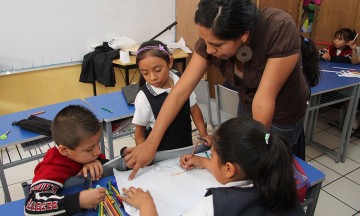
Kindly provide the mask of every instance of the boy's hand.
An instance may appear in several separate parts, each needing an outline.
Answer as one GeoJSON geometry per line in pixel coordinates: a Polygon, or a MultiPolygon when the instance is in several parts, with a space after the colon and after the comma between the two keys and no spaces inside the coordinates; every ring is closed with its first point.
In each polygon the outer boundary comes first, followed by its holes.
{"type": "Polygon", "coordinates": [[[88,176],[88,172],[90,172],[91,178],[94,182],[94,180],[98,180],[102,177],[103,171],[103,167],[100,161],[98,160],[96,160],[87,164],[84,164],[82,169],[78,174],[78,175],[82,175],[86,178],[88,176]]]}
{"type": "Polygon", "coordinates": [[[186,155],[184,155],[180,157],[180,166],[185,169],[191,169],[195,168],[202,169],[204,168],[204,161],[209,159],[201,157],[194,155],[193,154],[192,158],[190,154],[186,155]]]}
{"type": "Polygon", "coordinates": [[[155,204],[151,195],[149,191],[144,192],[141,188],[130,187],[129,189],[123,188],[122,191],[128,196],[121,196],[121,200],[122,199],[130,205],[140,210],[141,213],[147,212],[148,215],[157,215],[156,210],[155,204]]]}
{"type": "Polygon", "coordinates": [[[100,202],[105,200],[105,191],[106,189],[102,187],[97,188],[81,191],[79,197],[80,207],[84,209],[86,209],[95,208],[100,202]]]}

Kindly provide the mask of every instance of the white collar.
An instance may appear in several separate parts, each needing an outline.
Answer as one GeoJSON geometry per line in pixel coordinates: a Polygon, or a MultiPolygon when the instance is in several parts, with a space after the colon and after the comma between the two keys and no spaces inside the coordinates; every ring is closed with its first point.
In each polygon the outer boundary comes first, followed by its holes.
{"type": "Polygon", "coordinates": [[[253,187],[254,185],[253,186],[253,181],[251,180],[241,180],[243,181],[238,181],[230,182],[225,184],[224,187],[244,187],[242,188],[249,187],[253,187]]]}
{"type": "MultiPolygon", "coordinates": [[[[146,83],[146,85],[150,92],[151,93],[155,96],[163,93],[164,92],[170,92],[171,88],[161,88],[155,87],[146,83]]],[[[175,85],[179,79],[179,77],[175,74],[174,70],[170,70],[169,72],[169,76],[171,80],[172,78],[174,85],[175,85]]]]}

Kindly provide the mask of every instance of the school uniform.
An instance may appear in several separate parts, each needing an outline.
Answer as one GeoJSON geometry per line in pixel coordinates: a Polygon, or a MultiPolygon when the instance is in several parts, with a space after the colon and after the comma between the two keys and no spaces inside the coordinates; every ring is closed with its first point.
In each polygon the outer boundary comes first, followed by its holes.
{"type": "MultiPolygon", "coordinates": [[[[132,122],[134,124],[143,126],[153,128],[154,124],[164,102],[171,90],[171,88],[164,89],[155,87],[147,83],[140,89],[137,95],[135,101],[135,111],[132,122]]],[[[189,99],[182,107],[179,113],[171,124],[166,131],[159,145],[158,150],[166,150],[179,148],[193,145],[192,144],[191,129],[190,107],[196,104],[196,97],[194,93],[192,93],[189,98],[189,99]]],[[[169,76],[173,81],[174,85],[178,82],[179,76],[175,74],[174,70],[169,71],[169,76]]]]}
{"type": "Polygon", "coordinates": [[[214,188],[210,188],[206,194],[203,200],[194,207],[191,211],[183,216],[194,216],[198,215],[209,216],[220,216],[224,215],[231,216],[249,215],[254,216],[297,216],[304,215],[304,211],[298,202],[294,209],[287,211],[280,214],[272,214],[269,210],[264,204],[259,194],[251,181],[246,180],[244,181],[239,181],[227,183],[224,187],[214,188]]]}
{"type": "MultiPolygon", "coordinates": [[[[25,215],[45,214],[52,215],[72,215],[81,212],[79,197],[80,192],[72,194],[59,195],[64,186],[64,182],[69,178],[78,174],[84,165],[80,164],[60,154],[60,153],[57,147],[53,147],[47,151],[42,161],[36,166],[34,171],[35,175],[30,190],[29,194],[25,202],[25,215]]],[[[100,154],[98,160],[103,163],[107,161],[104,155],[100,154]]]]}
{"type": "Polygon", "coordinates": [[[330,61],[333,62],[347,63],[351,63],[351,61],[352,49],[348,46],[347,46],[343,49],[337,49],[334,45],[330,45],[328,49],[329,51],[330,57],[331,55],[330,61]]]}

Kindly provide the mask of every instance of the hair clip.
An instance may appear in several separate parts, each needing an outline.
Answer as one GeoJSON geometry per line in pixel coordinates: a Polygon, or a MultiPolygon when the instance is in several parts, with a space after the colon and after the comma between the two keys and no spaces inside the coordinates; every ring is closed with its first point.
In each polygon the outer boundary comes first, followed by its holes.
{"type": "Polygon", "coordinates": [[[265,142],[268,146],[269,142],[270,133],[266,133],[265,136],[265,142]]]}
{"type": "Polygon", "coordinates": [[[308,38],[304,38],[305,43],[306,42],[309,42],[311,40],[308,38]]]}
{"type": "Polygon", "coordinates": [[[166,54],[170,55],[169,53],[163,45],[159,44],[158,46],[146,46],[138,50],[136,54],[137,55],[142,52],[146,50],[155,49],[155,50],[159,50],[166,53],[166,54]]]}

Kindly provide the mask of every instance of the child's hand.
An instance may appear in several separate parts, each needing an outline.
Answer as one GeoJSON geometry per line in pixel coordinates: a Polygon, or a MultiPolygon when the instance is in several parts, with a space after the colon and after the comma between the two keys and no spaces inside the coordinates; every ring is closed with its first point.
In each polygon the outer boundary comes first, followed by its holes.
{"type": "Polygon", "coordinates": [[[356,49],[357,46],[355,41],[353,40],[349,41],[347,44],[352,50],[356,49]]]}
{"type": "Polygon", "coordinates": [[[96,160],[87,164],[84,164],[82,169],[78,174],[78,175],[82,175],[86,178],[88,176],[88,172],[90,172],[91,178],[94,182],[94,180],[98,180],[102,177],[103,171],[103,167],[100,161],[98,160],[96,160]]]}
{"type": "Polygon", "coordinates": [[[123,188],[122,191],[128,196],[121,196],[121,199],[130,205],[140,210],[141,213],[147,212],[148,215],[156,215],[156,209],[155,204],[151,195],[149,191],[144,192],[141,188],[130,187],[129,189],[123,188]]]}
{"type": "Polygon", "coordinates": [[[84,209],[86,209],[95,208],[100,202],[105,200],[105,191],[106,189],[102,187],[97,188],[81,191],[79,197],[80,207],[84,209]]]}
{"type": "Polygon", "coordinates": [[[180,166],[185,169],[191,169],[195,168],[202,169],[204,168],[204,160],[208,160],[209,159],[205,158],[194,155],[193,154],[192,158],[190,154],[186,155],[184,155],[180,157],[180,166]]]}
{"type": "Polygon", "coordinates": [[[330,61],[331,56],[330,55],[328,50],[326,49],[324,49],[325,53],[322,55],[322,59],[327,60],[325,61],[330,61]]]}
{"type": "Polygon", "coordinates": [[[212,146],[212,143],[213,139],[212,135],[209,135],[207,134],[200,137],[205,140],[206,140],[206,142],[202,141],[199,142],[203,143],[208,146],[212,146]]]}

